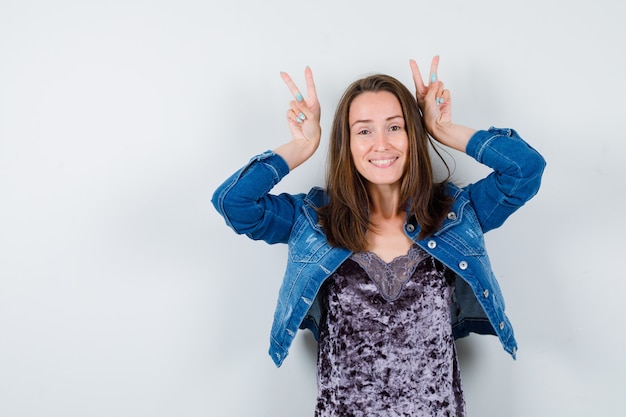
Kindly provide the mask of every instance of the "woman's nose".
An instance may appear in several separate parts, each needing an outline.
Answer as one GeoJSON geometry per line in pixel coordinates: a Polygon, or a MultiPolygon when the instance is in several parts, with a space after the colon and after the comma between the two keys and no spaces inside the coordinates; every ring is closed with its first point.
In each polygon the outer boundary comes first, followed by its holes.
{"type": "Polygon", "coordinates": [[[374,149],[378,151],[383,151],[387,149],[388,149],[388,145],[389,143],[388,138],[385,132],[382,132],[375,134],[374,143],[374,149]]]}

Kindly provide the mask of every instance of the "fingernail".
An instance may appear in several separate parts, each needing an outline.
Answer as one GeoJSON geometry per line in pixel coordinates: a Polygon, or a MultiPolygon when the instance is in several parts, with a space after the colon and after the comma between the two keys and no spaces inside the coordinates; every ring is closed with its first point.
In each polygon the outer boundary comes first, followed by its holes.
{"type": "Polygon", "coordinates": [[[298,116],[295,118],[296,122],[301,123],[304,121],[298,116]]]}
{"type": "Polygon", "coordinates": [[[436,104],[438,107],[441,103],[440,99],[438,96],[436,99],[436,104]]]}
{"type": "Polygon", "coordinates": [[[435,73],[434,72],[431,76],[431,83],[432,83],[436,82],[437,78],[435,73]]]}
{"type": "Polygon", "coordinates": [[[301,93],[299,91],[296,95],[296,99],[298,102],[302,102],[303,101],[303,97],[301,93]]]}
{"type": "Polygon", "coordinates": [[[301,112],[300,112],[298,116],[303,122],[306,118],[305,114],[301,112]]]}

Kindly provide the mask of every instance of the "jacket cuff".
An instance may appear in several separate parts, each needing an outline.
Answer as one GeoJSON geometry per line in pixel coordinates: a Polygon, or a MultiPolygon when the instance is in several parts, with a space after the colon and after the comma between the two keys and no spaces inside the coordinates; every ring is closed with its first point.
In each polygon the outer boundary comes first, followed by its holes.
{"type": "Polygon", "coordinates": [[[257,162],[263,163],[271,167],[275,172],[277,176],[277,182],[289,173],[290,171],[289,167],[286,161],[282,157],[271,150],[268,150],[251,158],[247,165],[244,167],[243,171],[245,171],[252,165],[257,162]]]}
{"type": "Polygon", "coordinates": [[[466,148],[466,154],[481,162],[481,156],[486,146],[494,139],[498,136],[515,137],[519,138],[519,136],[514,129],[506,128],[497,128],[493,126],[486,130],[480,130],[474,133],[474,134],[469,141],[466,148]]]}

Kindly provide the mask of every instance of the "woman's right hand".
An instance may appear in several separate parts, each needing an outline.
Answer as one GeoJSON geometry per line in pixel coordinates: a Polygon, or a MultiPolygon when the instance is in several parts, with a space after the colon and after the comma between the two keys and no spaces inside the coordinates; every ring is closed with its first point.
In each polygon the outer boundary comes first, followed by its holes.
{"type": "Polygon", "coordinates": [[[305,70],[305,76],[307,92],[305,98],[289,75],[285,72],[281,72],[281,77],[286,84],[294,98],[289,104],[290,108],[287,112],[287,121],[292,137],[291,141],[275,149],[275,152],[283,157],[288,164],[290,169],[294,169],[312,156],[319,146],[321,135],[320,115],[321,111],[311,70],[308,66],[305,70]]]}

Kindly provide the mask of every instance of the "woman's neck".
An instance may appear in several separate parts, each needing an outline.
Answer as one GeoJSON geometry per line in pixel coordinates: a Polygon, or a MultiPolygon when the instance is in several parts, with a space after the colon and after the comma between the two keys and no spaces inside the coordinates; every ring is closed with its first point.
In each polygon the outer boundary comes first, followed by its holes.
{"type": "Polygon", "coordinates": [[[394,218],[399,214],[404,213],[405,208],[400,206],[400,191],[399,186],[388,186],[370,185],[368,190],[370,203],[370,217],[381,220],[394,218]]]}
{"type": "Polygon", "coordinates": [[[413,242],[404,232],[405,207],[400,207],[400,192],[399,187],[383,187],[377,186],[369,188],[370,204],[370,225],[367,234],[367,250],[375,253],[386,262],[389,262],[398,256],[405,255],[413,242]]]}

